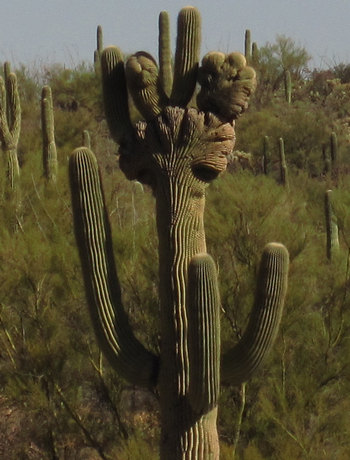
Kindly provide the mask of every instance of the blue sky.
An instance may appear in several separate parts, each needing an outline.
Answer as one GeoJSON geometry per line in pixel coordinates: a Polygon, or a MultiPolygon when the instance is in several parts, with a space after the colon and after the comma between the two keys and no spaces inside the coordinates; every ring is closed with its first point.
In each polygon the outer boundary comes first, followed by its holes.
{"type": "Polygon", "coordinates": [[[278,34],[282,34],[293,39],[297,45],[304,47],[313,56],[312,67],[330,67],[341,62],[350,63],[350,0],[194,0],[189,2],[174,0],[11,0],[2,2],[0,18],[0,61],[9,60],[16,66],[21,63],[34,66],[42,66],[57,62],[70,66],[74,66],[82,61],[92,62],[94,49],[96,48],[96,26],[102,24],[105,45],[116,44],[126,53],[142,50],[157,54],[157,32],[158,15],[161,10],[166,10],[171,14],[173,38],[175,42],[176,17],[180,8],[189,4],[199,8],[202,16],[202,53],[212,50],[231,51],[243,51],[245,29],[251,29],[252,40],[257,42],[258,46],[273,42],[278,34]]]}

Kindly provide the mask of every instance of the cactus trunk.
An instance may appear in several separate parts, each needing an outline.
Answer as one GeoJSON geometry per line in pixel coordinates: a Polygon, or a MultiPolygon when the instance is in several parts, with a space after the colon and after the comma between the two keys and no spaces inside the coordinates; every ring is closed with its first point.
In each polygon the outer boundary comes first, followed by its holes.
{"type": "Polygon", "coordinates": [[[188,302],[188,266],[193,256],[206,250],[203,220],[204,196],[194,201],[178,184],[170,179],[163,184],[156,196],[160,262],[160,291],[162,335],[161,366],[159,379],[162,435],[161,440],[161,459],[177,459],[218,458],[218,439],[216,427],[216,407],[201,416],[195,413],[188,398],[190,369],[188,343],[188,320],[187,316],[188,302]],[[192,213],[194,208],[199,209],[197,214],[192,213]]]}

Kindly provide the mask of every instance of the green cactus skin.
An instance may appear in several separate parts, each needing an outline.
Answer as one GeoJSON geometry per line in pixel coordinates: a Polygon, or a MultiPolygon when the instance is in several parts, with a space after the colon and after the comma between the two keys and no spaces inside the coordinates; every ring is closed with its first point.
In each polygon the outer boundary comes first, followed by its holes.
{"type": "Polygon", "coordinates": [[[291,104],[292,85],[291,80],[291,75],[289,70],[285,70],[284,75],[284,83],[285,95],[285,99],[288,104],[291,104]]]}
{"type": "Polygon", "coordinates": [[[290,190],[289,189],[288,169],[285,157],[284,142],[283,138],[279,138],[279,142],[278,146],[279,146],[280,167],[280,181],[283,186],[288,190],[290,190]]]}
{"type": "Polygon", "coordinates": [[[166,11],[162,11],[159,16],[159,75],[162,87],[167,97],[170,97],[173,81],[172,66],[171,57],[170,34],[170,20],[169,15],[166,11]]]}
{"type": "MultiPolygon", "coordinates": [[[[162,94],[156,99],[143,98],[144,112],[150,117],[133,126],[120,115],[128,113],[125,79],[116,49],[107,48],[102,54],[102,66],[107,118],[115,139],[119,139],[120,167],[128,179],[147,184],[151,187],[155,198],[159,249],[159,287],[161,338],[160,357],[155,356],[144,348],[134,336],[123,308],[112,249],[111,234],[96,160],[91,151],[85,148],[77,149],[70,158],[70,176],[75,232],[81,258],[88,301],[92,318],[100,344],[111,363],[120,374],[135,384],[158,389],[160,398],[161,428],[160,458],[166,460],[219,459],[219,445],[216,425],[220,377],[220,302],[215,264],[207,253],[204,226],[205,193],[209,183],[225,170],[235,142],[233,119],[235,114],[226,110],[227,118],[211,113],[170,103],[157,114],[162,94]],[[111,84],[113,77],[122,84],[118,87],[111,84]]],[[[282,311],[288,268],[287,251],[282,245],[272,244],[265,250],[259,277],[256,302],[243,344],[237,343],[229,357],[224,359],[222,372],[234,383],[248,378],[259,365],[274,340],[282,311]],[[238,356],[236,351],[244,347],[244,353],[238,356]]],[[[243,55],[223,56],[223,62],[239,64],[240,71],[244,69],[245,60],[243,55]]],[[[199,13],[190,6],[180,12],[180,18],[191,17],[198,21],[199,13]]],[[[183,58],[189,54],[184,51],[185,39],[177,41],[183,58]]],[[[190,69],[198,65],[191,59],[190,69]]],[[[175,69],[174,86],[179,74],[175,69]]],[[[188,29],[180,26],[178,34],[188,29]]],[[[141,94],[130,93],[135,99],[141,94]]],[[[189,85],[195,90],[191,77],[189,85]]],[[[187,101],[191,99],[186,87],[187,101]]],[[[159,86],[159,77],[153,81],[159,86]]],[[[192,49],[192,38],[188,47],[192,49]]]]}
{"type": "Polygon", "coordinates": [[[56,183],[57,178],[57,170],[58,166],[57,153],[54,130],[54,116],[52,94],[50,86],[45,86],[42,88],[41,99],[41,118],[42,128],[43,150],[43,165],[44,175],[48,182],[56,183]]]}
{"type": "Polygon", "coordinates": [[[332,190],[327,190],[325,193],[325,208],[326,230],[326,237],[327,241],[326,245],[326,249],[327,260],[331,261],[335,252],[339,249],[339,241],[337,219],[335,213],[334,215],[332,200],[332,190]]]}
{"type": "Polygon", "coordinates": [[[21,112],[20,101],[17,83],[17,78],[15,74],[10,71],[10,65],[5,62],[4,67],[5,80],[0,77],[0,138],[1,146],[5,154],[7,165],[7,176],[10,190],[14,190],[18,184],[20,173],[17,150],[20,133],[21,123],[21,112]]]}

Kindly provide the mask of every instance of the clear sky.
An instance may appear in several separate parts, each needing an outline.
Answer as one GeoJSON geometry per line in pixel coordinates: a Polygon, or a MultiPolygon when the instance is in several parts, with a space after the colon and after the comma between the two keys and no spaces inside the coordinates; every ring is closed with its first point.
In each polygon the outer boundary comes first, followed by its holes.
{"type": "Polygon", "coordinates": [[[252,40],[260,46],[274,42],[278,34],[292,38],[298,46],[303,46],[313,58],[312,67],[331,67],[341,62],[350,63],[350,0],[196,0],[190,1],[164,0],[1,0],[0,19],[0,61],[9,60],[16,66],[21,63],[36,66],[58,62],[72,67],[83,61],[93,62],[93,53],[96,47],[96,29],[98,24],[102,25],[105,45],[113,44],[118,46],[126,53],[143,50],[157,56],[158,15],[161,10],[166,10],[171,14],[173,40],[175,41],[176,23],[176,16],[181,7],[190,4],[199,8],[202,16],[202,53],[212,50],[231,51],[243,51],[245,29],[251,29],[252,40]]]}

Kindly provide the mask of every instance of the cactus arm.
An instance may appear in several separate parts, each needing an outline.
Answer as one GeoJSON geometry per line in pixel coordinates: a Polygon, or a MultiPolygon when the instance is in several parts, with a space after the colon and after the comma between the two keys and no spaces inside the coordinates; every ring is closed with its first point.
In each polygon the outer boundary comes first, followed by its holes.
{"type": "Polygon", "coordinates": [[[195,89],[197,77],[201,38],[201,20],[199,12],[195,7],[185,7],[180,12],[178,16],[177,31],[177,40],[175,56],[174,71],[174,79],[170,101],[171,105],[176,106],[185,107],[190,101],[193,95],[195,89]]]}
{"type": "Polygon", "coordinates": [[[169,98],[171,91],[173,79],[171,58],[170,35],[170,20],[169,15],[166,11],[162,11],[159,16],[159,58],[159,75],[161,84],[165,93],[169,98]]]}
{"type": "Polygon", "coordinates": [[[135,105],[146,120],[149,120],[158,115],[168,102],[168,99],[161,87],[158,72],[158,68],[156,63],[152,56],[144,52],[138,52],[129,58],[126,65],[126,76],[128,88],[134,101],[135,105]]]}
{"type": "Polygon", "coordinates": [[[119,144],[123,138],[132,137],[133,129],[130,119],[128,103],[128,97],[123,58],[121,51],[116,46],[111,46],[104,49],[101,58],[102,81],[105,112],[109,129],[114,140],[119,144]]]}
{"type": "Polygon", "coordinates": [[[276,243],[270,243],[265,247],[260,264],[255,302],[246,331],[238,344],[233,348],[225,353],[223,357],[221,370],[223,382],[233,384],[240,384],[248,380],[254,373],[260,365],[263,359],[272,346],[276,336],[281,318],[286,292],[289,261],[288,251],[283,245],[276,243]]]}
{"type": "Polygon", "coordinates": [[[256,75],[254,69],[246,65],[246,59],[240,52],[234,52],[227,54],[213,51],[208,53],[203,57],[200,69],[199,68],[198,78],[201,88],[197,96],[197,100],[198,108],[203,111],[209,111],[215,114],[223,121],[231,121],[239,117],[247,108],[250,95],[254,92],[256,85],[256,75]]]}
{"type": "Polygon", "coordinates": [[[120,375],[132,383],[150,388],[156,384],[158,365],[157,357],[145,349],[141,343],[135,338],[122,305],[120,289],[113,254],[111,235],[96,159],[91,151],[86,148],[81,148],[74,151],[70,159],[70,180],[73,209],[75,234],[81,258],[84,278],[89,306],[95,331],[102,349],[112,365],[120,375]]]}
{"type": "Polygon", "coordinates": [[[190,261],[188,272],[188,310],[189,364],[190,369],[189,388],[189,399],[192,409],[199,414],[203,414],[214,408],[218,403],[220,379],[220,302],[215,264],[212,258],[207,254],[198,254],[190,261]]]}

